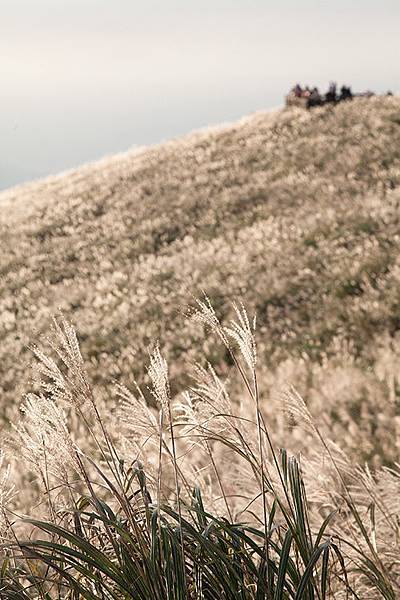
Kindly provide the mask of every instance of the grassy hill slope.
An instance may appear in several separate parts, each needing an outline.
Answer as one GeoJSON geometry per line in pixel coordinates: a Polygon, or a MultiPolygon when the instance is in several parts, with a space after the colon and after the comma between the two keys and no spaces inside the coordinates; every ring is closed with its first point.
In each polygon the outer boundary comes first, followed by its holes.
{"type": "MultiPolygon", "coordinates": [[[[382,365],[396,360],[400,313],[400,101],[399,97],[363,99],[307,112],[296,109],[257,114],[232,125],[191,135],[183,139],[119,156],[58,176],[0,193],[0,401],[2,416],[12,416],[21,387],[27,383],[29,354],[27,344],[49,328],[50,316],[60,308],[77,326],[89,370],[101,394],[103,383],[116,379],[128,384],[143,372],[149,346],[158,338],[172,364],[173,386],[179,388],[180,355],[195,359],[196,340],[203,339],[197,325],[183,319],[178,309],[204,288],[225,320],[231,315],[230,301],[241,298],[258,316],[262,368],[268,390],[274,380],[294,378],[311,399],[321,393],[332,419],[327,425],[347,430],[350,417],[362,427],[358,437],[353,431],[351,444],[362,444],[365,456],[385,455],[387,427],[397,428],[397,387],[393,368],[388,375],[382,365]],[[377,418],[377,404],[391,401],[382,411],[383,421],[377,418]],[[347,380],[351,380],[352,396],[345,392],[347,380]]],[[[210,340],[202,347],[222,369],[227,360],[210,340]]]]}

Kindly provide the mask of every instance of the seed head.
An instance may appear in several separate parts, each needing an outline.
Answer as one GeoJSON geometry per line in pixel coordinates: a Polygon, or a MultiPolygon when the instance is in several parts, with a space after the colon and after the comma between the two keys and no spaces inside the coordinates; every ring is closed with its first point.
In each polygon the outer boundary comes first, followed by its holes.
{"type": "Polygon", "coordinates": [[[162,355],[158,346],[157,345],[150,357],[150,364],[148,368],[148,372],[152,383],[152,394],[167,418],[169,414],[170,400],[170,390],[168,370],[168,364],[162,355]]]}
{"type": "Polygon", "coordinates": [[[251,324],[246,310],[242,304],[239,306],[233,303],[233,307],[236,314],[237,320],[230,320],[230,326],[224,328],[226,334],[234,340],[237,344],[245,361],[251,370],[254,371],[256,367],[257,359],[256,343],[254,334],[256,323],[255,317],[251,324]]]}

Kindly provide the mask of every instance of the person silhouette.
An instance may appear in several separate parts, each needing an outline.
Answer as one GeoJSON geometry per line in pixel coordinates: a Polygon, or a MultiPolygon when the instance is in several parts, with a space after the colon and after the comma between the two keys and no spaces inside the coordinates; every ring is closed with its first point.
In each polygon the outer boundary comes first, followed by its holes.
{"type": "Polygon", "coordinates": [[[350,100],[353,98],[353,94],[352,93],[351,88],[352,87],[343,85],[341,88],[340,93],[339,101],[343,101],[350,100]]]}
{"type": "Polygon", "coordinates": [[[336,102],[337,100],[337,85],[335,82],[331,82],[329,85],[328,91],[325,96],[326,103],[327,102],[336,102]]]}

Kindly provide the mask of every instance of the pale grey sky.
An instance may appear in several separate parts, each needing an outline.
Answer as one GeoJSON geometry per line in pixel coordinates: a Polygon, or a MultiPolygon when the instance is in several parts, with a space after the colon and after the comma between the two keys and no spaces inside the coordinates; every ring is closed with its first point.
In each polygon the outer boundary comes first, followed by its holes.
{"type": "Polygon", "coordinates": [[[235,119],[252,111],[281,105],[284,92],[297,81],[326,87],[330,80],[351,84],[356,91],[369,88],[379,92],[400,90],[400,0],[38,0],[0,0],[0,188],[65,169],[134,146],[161,141],[199,127],[235,119]]]}

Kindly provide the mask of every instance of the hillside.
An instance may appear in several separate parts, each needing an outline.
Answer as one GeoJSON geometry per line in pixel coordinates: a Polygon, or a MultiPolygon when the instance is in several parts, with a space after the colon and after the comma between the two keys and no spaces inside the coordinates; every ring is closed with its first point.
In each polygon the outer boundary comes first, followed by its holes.
{"type": "MultiPolygon", "coordinates": [[[[311,405],[319,394],[326,411],[327,427],[347,432],[351,418],[358,424],[348,443],[363,455],[391,462],[393,449],[385,448],[389,430],[397,434],[399,408],[395,366],[400,354],[400,101],[399,97],[357,100],[308,112],[296,109],[254,115],[232,125],[197,133],[176,141],[111,158],[55,177],[0,193],[0,400],[3,417],[13,417],[21,390],[27,388],[30,356],[27,345],[49,329],[50,317],[60,309],[76,324],[90,373],[101,396],[104,384],[118,379],[128,385],[143,374],[149,347],[157,338],[174,365],[172,373],[174,389],[179,389],[178,357],[196,358],[195,341],[203,338],[198,326],[184,319],[178,310],[204,289],[225,319],[230,317],[230,300],[242,299],[250,311],[256,311],[266,390],[289,378],[306,394],[311,405]]],[[[209,341],[203,349],[223,369],[227,358],[209,341]]]]}

